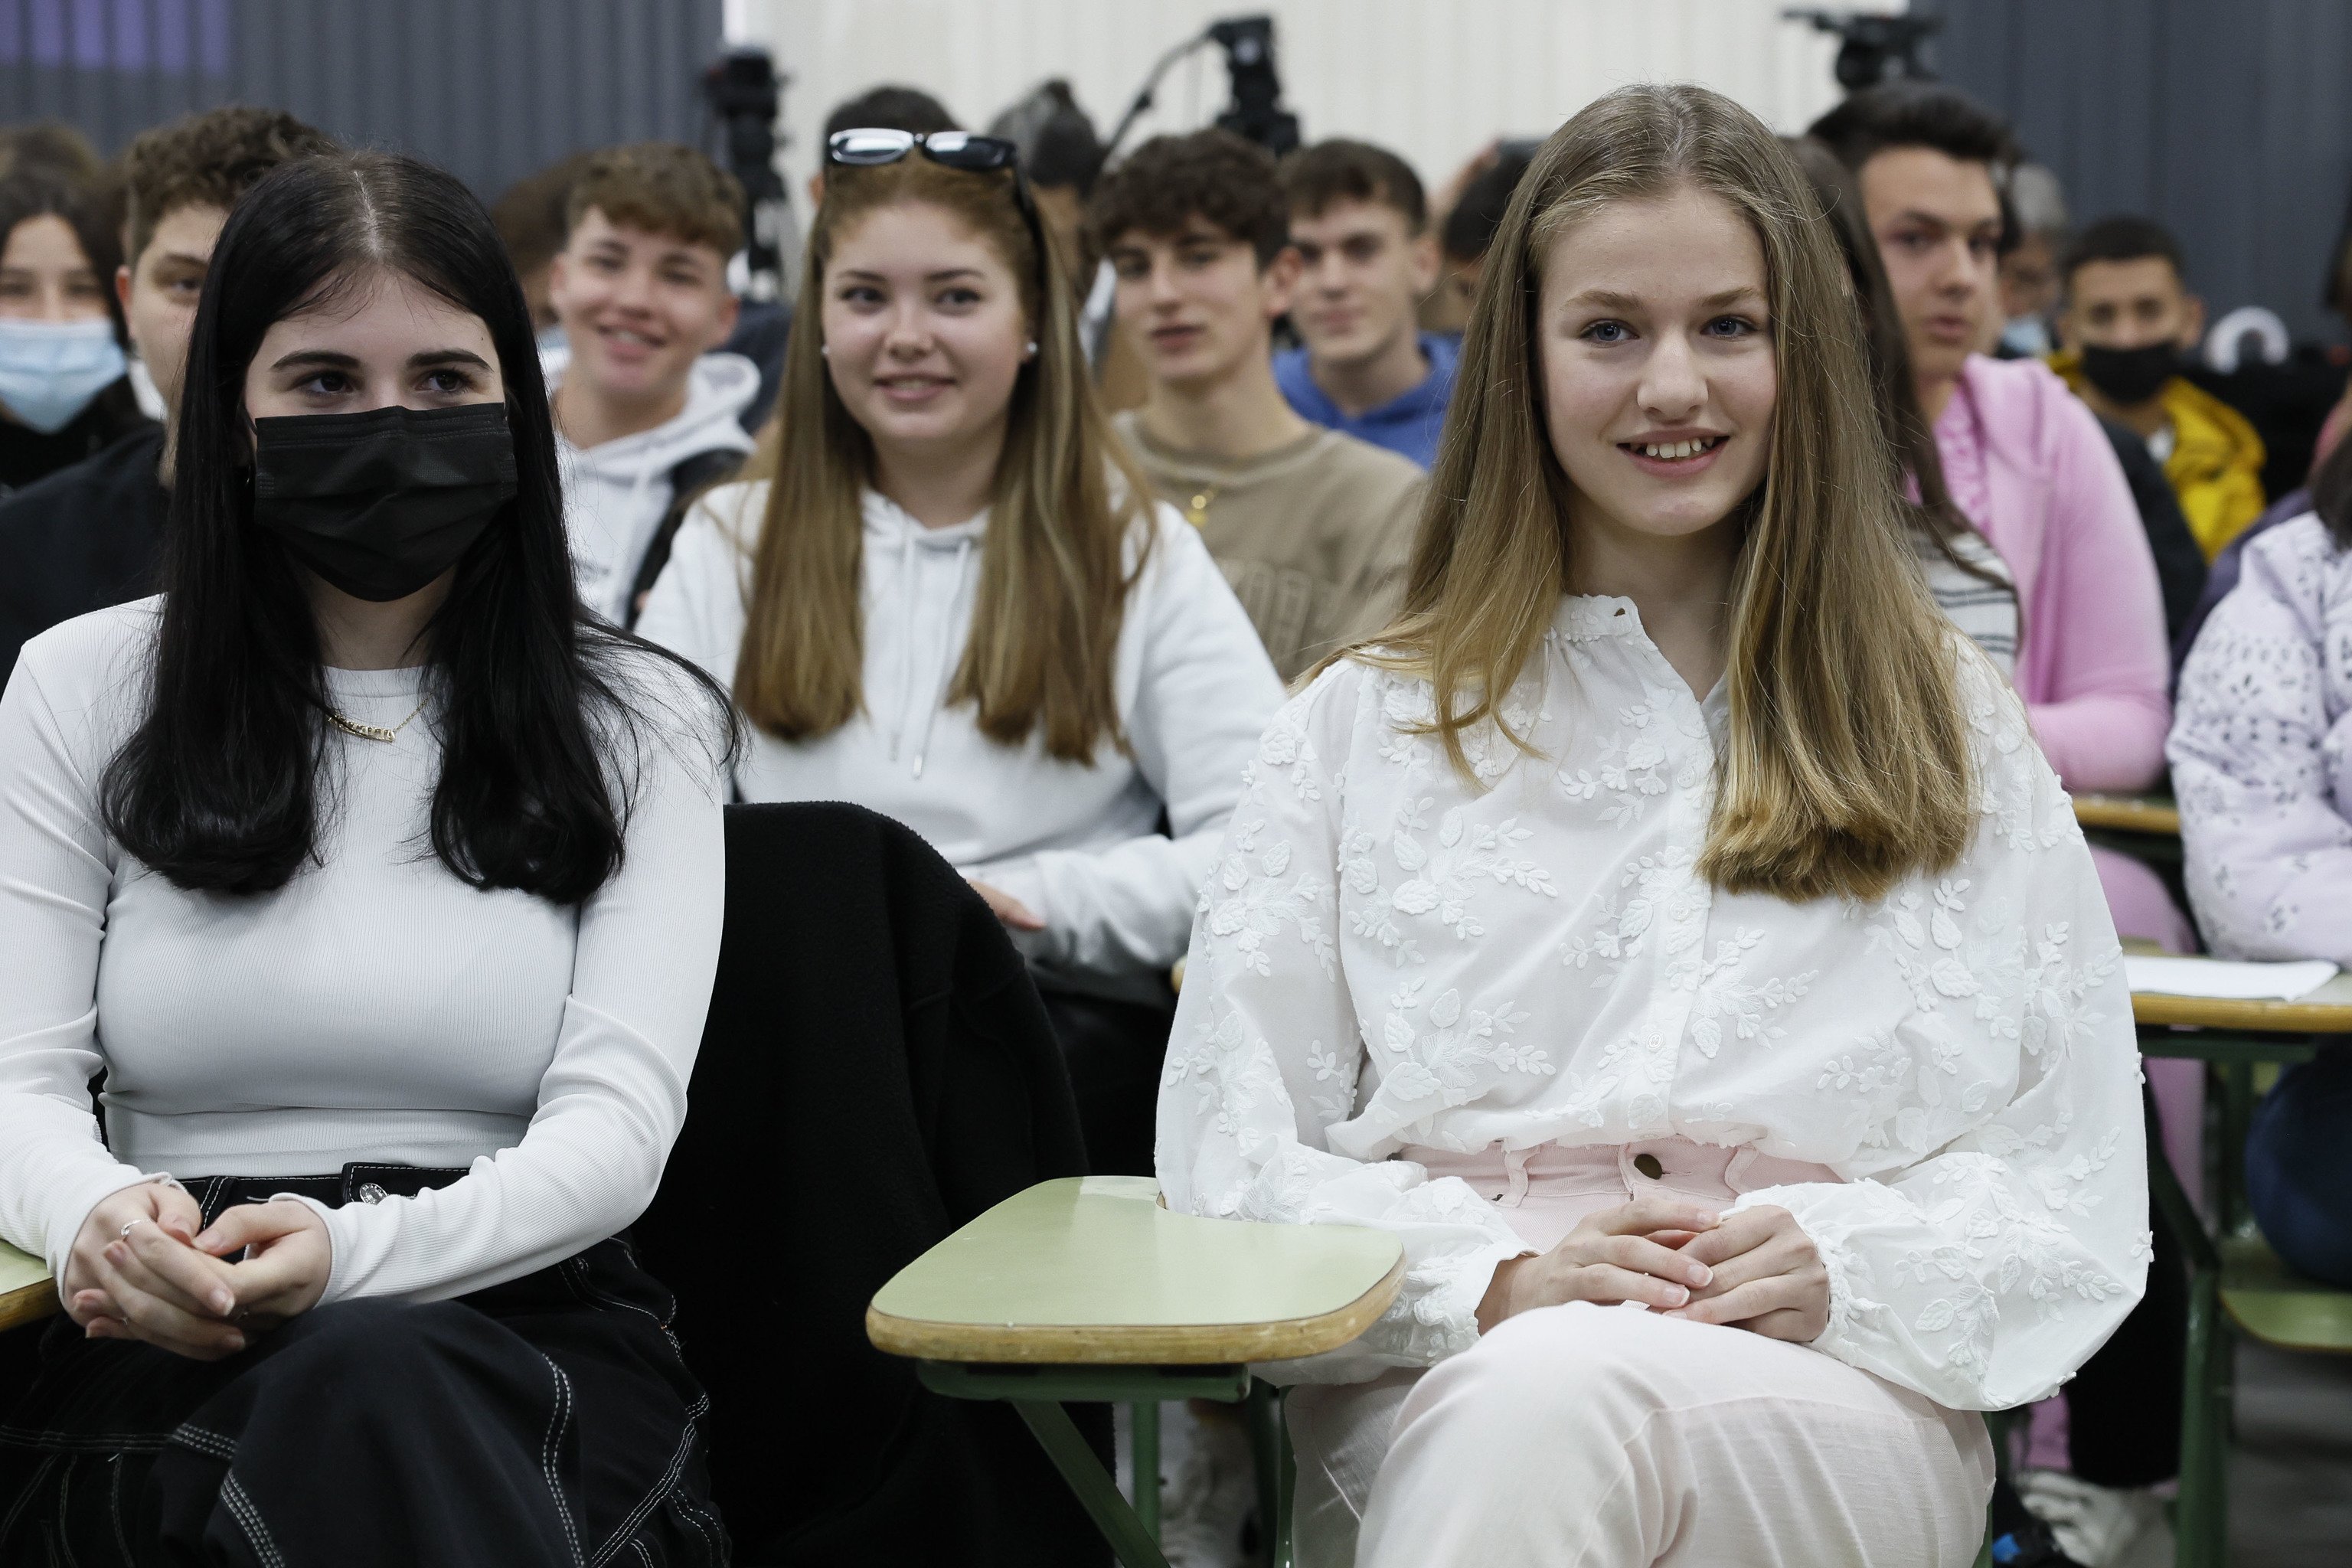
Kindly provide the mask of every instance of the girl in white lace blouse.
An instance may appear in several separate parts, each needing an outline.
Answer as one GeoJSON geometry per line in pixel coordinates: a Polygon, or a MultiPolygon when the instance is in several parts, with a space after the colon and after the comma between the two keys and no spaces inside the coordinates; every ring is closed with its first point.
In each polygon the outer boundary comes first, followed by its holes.
{"type": "Polygon", "coordinates": [[[1375,647],[1328,667],[1269,728],[1202,902],[1160,1101],[1159,1172],[1169,1205],[1202,1215],[1393,1229],[1408,1264],[1397,1302],[1345,1351],[1282,1368],[1300,1459],[1300,1561],[1383,1568],[1547,1564],[1969,1563],[1980,1539],[1991,1458],[1976,1410],[2023,1404],[2070,1377],[2140,1294],[2148,1250],[2137,1053],[2115,935],[2069,805],[2000,678],[1938,618],[1908,557],[1842,265],[1801,173],[1753,116],[1702,89],[1636,87],[1603,98],[1555,133],[1525,178],[1491,252],[1402,617],[1375,647]]]}

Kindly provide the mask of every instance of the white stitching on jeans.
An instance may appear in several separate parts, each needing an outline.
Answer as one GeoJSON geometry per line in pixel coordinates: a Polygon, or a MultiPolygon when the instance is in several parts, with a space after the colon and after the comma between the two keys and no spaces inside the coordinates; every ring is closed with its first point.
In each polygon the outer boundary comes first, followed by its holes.
{"type": "Polygon", "coordinates": [[[224,1461],[233,1461],[236,1456],[237,1445],[234,1439],[194,1426],[189,1423],[183,1423],[168,1435],[166,1441],[174,1442],[224,1461]]]}
{"type": "Polygon", "coordinates": [[[241,1528],[265,1568],[285,1568],[285,1560],[275,1544],[255,1504],[232,1474],[224,1479],[220,1493],[221,1500],[241,1528]]]}
{"type": "Polygon", "coordinates": [[[644,1496],[593,1559],[589,1568],[601,1568],[623,1545],[627,1543],[645,1519],[676,1489],[686,1464],[693,1451],[698,1434],[697,1423],[688,1419],[683,1430],[680,1442],[660,1480],[644,1496]]]}
{"type": "Polygon", "coordinates": [[[125,1468],[121,1455],[118,1454],[110,1458],[110,1510],[116,1545],[125,1568],[137,1568],[136,1560],[128,1541],[122,1504],[122,1475],[125,1468]]]}
{"type": "Polygon", "coordinates": [[[554,1379],[557,1398],[542,1447],[541,1466],[544,1478],[562,1522],[574,1563],[583,1563],[579,1540],[571,1513],[560,1486],[556,1462],[557,1449],[563,1431],[569,1421],[572,1397],[570,1381],[561,1368],[542,1352],[541,1357],[554,1379]]]}

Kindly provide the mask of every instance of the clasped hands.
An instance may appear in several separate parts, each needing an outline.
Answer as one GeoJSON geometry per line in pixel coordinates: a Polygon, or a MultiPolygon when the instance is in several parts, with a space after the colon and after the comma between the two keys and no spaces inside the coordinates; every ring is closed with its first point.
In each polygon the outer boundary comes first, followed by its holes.
{"type": "Polygon", "coordinates": [[[1588,1215],[1548,1252],[1499,1264],[1477,1313],[1482,1333],[1518,1312],[1574,1300],[1612,1303],[1637,1301],[1665,1316],[1741,1328],[1766,1336],[1808,1344],[1827,1329],[1831,1299],[1828,1274],[1814,1245],[1786,1209],[1763,1205],[1722,1218],[1687,1203],[1648,1196],[1588,1215]]]}
{"type": "Polygon", "coordinates": [[[90,1211],[73,1245],[59,1292],[68,1315],[92,1339],[142,1340],[194,1360],[215,1361],[244,1351],[251,1336],[312,1308],[323,1292],[331,1264],[331,1244],[323,1220],[307,1205],[289,1199],[233,1206],[207,1227],[196,1200],[176,1186],[150,1182],[113,1193],[90,1211]]]}

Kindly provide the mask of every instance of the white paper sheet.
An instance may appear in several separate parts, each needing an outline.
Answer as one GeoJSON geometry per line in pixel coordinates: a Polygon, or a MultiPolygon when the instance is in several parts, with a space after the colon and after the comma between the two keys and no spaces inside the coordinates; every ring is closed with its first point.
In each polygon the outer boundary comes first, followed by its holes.
{"type": "Polygon", "coordinates": [[[2339,966],[2325,960],[2273,963],[2230,961],[2157,955],[2126,954],[2124,961],[2130,990],[2213,999],[2251,1000],[2294,1000],[2314,991],[2336,975],[2339,966]]]}

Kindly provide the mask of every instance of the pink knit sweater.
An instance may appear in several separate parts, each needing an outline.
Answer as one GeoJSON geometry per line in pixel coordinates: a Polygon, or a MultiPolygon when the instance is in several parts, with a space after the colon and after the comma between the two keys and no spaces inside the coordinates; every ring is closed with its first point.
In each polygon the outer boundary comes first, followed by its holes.
{"type": "Polygon", "coordinates": [[[2070,792],[2133,791],[2149,787],[2160,774],[2169,719],[2168,656],[2161,598],[2153,558],[2124,475],[2095,416],[2041,363],[1972,356],[1935,428],[1953,499],[2000,553],[2015,577],[2022,612],[2022,640],[2015,673],[2037,741],[2070,792]]]}

